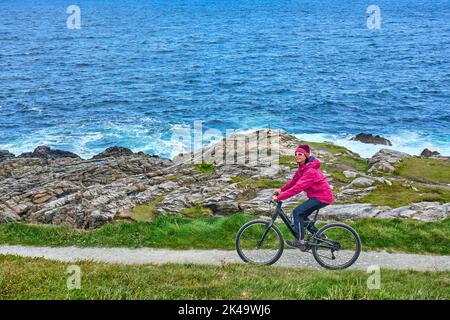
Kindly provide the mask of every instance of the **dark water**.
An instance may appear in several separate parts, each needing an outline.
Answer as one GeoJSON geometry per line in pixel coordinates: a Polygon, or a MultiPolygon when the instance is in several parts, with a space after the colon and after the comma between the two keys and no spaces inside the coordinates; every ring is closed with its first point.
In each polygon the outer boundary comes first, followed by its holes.
{"type": "Polygon", "coordinates": [[[73,1],[81,8],[81,30],[71,30],[66,27],[68,1],[0,1],[0,147],[18,153],[32,150],[40,143],[76,152],[87,157],[115,144],[167,156],[183,147],[170,139],[173,128],[191,127],[194,120],[203,120],[203,129],[214,128],[224,133],[226,129],[279,128],[316,140],[330,139],[346,144],[347,137],[363,131],[388,136],[399,149],[416,152],[426,146],[450,155],[450,1],[263,1],[206,0],[190,1],[73,1]],[[381,29],[368,30],[366,9],[372,3],[381,8],[381,29]]]}

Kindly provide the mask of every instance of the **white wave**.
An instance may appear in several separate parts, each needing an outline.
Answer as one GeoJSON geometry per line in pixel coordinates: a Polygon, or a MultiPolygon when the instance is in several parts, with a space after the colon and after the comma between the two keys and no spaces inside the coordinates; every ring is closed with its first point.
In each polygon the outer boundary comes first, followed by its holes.
{"type": "MultiPolygon", "coordinates": [[[[73,152],[84,158],[89,158],[104,150],[104,141],[114,141],[113,145],[118,145],[130,148],[134,152],[144,152],[172,158],[181,153],[196,151],[200,148],[209,146],[219,140],[203,135],[207,132],[203,129],[202,146],[194,145],[194,135],[193,126],[182,124],[175,124],[162,127],[157,120],[149,118],[136,123],[122,125],[111,122],[103,124],[103,128],[84,128],[85,133],[78,132],[73,135],[65,134],[63,129],[47,128],[0,145],[0,149],[5,149],[17,155],[26,152],[31,152],[40,144],[73,152]],[[144,126],[142,122],[148,122],[144,126]]],[[[437,151],[446,156],[450,155],[450,141],[449,136],[445,135],[438,137],[411,131],[402,131],[384,136],[392,142],[393,146],[366,144],[349,139],[354,135],[346,134],[309,133],[293,134],[298,138],[305,141],[318,142],[330,141],[339,146],[343,146],[365,158],[369,158],[382,148],[387,148],[404,152],[414,155],[418,155],[426,148],[437,151]]],[[[243,133],[249,133],[265,128],[253,128],[242,130],[233,130],[243,133]]]]}
{"type": "Polygon", "coordinates": [[[98,153],[98,150],[94,150],[88,147],[87,144],[91,142],[97,141],[102,139],[105,136],[100,132],[96,132],[94,133],[89,133],[80,137],[71,137],[70,141],[71,140],[75,140],[73,142],[74,153],[75,153],[81,157],[86,159],[91,157],[98,153]]]}
{"type": "Polygon", "coordinates": [[[54,136],[47,136],[27,135],[29,136],[21,137],[19,140],[13,141],[8,144],[0,145],[0,149],[4,149],[8,150],[14,154],[19,155],[26,152],[32,152],[37,146],[42,145],[53,146],[59,139],[54,136]]]}
{"type": "Polygon", "coordinates": [[[150,117],[144,117],[139,120],[144,123],[153,122],[159,122],[158,120],[150,117]]]}
{"type": "Polygon", "coordinates": [[[446,141],[433,141],[429,136],[415,132],[407,131],[403,131],[393,134],[384,136],[391,141],[392,146],[367,144],[357,141],[349,140],[354,136],[349,134],[337,135],[323,133],[305,134],[294,134],[294,136],[302,140],[314,142],[319,142],[330,141],[339,146],[343,146],[365,158],[370,158],[381,149],[386,148],[408,153],[412,155],[418,155],[426,148],[431,150],[440,152],[442,155],[446,156],[450,155],[450,143],[446,141]]]}

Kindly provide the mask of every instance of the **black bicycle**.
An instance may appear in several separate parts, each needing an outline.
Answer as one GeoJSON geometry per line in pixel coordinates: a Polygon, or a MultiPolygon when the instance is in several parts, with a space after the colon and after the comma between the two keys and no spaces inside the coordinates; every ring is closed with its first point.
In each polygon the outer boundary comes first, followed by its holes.
{"type": "MultiPolygon", "coordinates": [[[[319,210],[316,210],[313,220],[306,221],[305,229],[309,231],[305,239],[307,243],[304,251],[308,252],[311,250],[315,259],[322,267],[335,270],[348,268],[358,259],[361,249],[361,241],[357,232],[351,227],[342,223],[336,223],[326,224],[318,230],[315,226],[319,210]]],[[[275,221],[279,216],[287,227],[293,236],[295,236],[294,228],[292,217],[288,217],[281,208],[282,202],[278,201],[271,220],[253,220],[243,225],[237,233],[236,242],[236,249],[239,255],[244,262],[256,264],[270,265],[276,262],[282,255],[284,248],[284,239],[280,229],[275,225],[275,221]]]]}

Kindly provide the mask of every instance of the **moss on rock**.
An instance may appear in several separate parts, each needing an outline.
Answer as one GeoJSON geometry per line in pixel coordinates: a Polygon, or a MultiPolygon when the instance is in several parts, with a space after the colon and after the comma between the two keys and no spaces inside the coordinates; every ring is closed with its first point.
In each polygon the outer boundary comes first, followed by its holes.
{"type": "Polygon", "coordinates": [[[210,216],[212,215],[212,211],[208,208],[202,207],[204,206],[200,203],[196,203],[193,207],[181,210],[180,213],[185,216],[191,218],[200,218],[210,216]]]}
{"type": "Polygon", "coordinates": [[[164,196],[158,196],[156,199],[151,202],[146,204],[140,205],[133,208],[131,214],[131,219],[135,220],[136,221],[149,221],[153,219],[154,217],[155,210],[157,206],[164,198],[164,196]]]}
{"type": "Polygon", "coordinates": [[[212,163],[203,162],[199,164],[196,164],[195,166],[195,170],[197,173],[206,174],[211,174],[215,172],[215,165],[212,163]]]}

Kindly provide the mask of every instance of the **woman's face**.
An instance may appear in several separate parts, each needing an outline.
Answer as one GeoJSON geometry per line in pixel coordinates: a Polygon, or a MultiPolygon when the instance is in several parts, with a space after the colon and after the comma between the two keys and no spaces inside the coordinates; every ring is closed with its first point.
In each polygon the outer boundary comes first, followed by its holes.
{"type": "Polygon", "coordinates": [[[299,152],[296,152],[295,155],[295,159],[297,163],[302,164],[305,162],[306,158],[306,157],[303,153],[299,152]]]}

